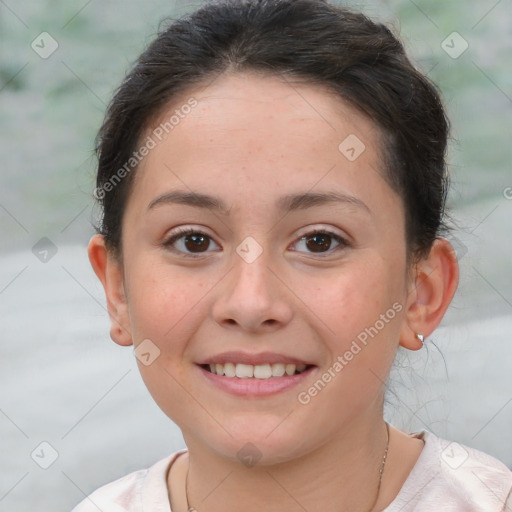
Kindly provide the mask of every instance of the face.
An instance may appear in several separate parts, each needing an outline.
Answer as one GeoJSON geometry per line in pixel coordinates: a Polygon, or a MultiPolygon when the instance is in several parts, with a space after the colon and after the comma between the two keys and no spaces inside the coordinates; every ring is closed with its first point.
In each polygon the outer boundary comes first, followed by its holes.
{"type": "Polygon", "coordinates": [[[191,90],[161,116],[165,122],[178,110],[179,120],[161,141],[149,130],[156,143],[139,167],[123,219],[123,284],[127,307],[124,322],[137,349],[147,355],[138,362],[145,383],[158,405],[181,429],[189,447],[199,445],[232,460],[248,441],[254,444],[262,456],[261,463],[291,460],[334,441],[345,426],[372,421],[381,415],[383,387],[396,352],[408,294],[404,213],[401,199],[383,179],[383,160],[379,146],[379,131],[372,122],[318,86],[289,84],[279,78],[240,74],[222,76],[207,88],[191,90]],[[191,109],[182,108],[192,97],[197,102],[191,109]]]}

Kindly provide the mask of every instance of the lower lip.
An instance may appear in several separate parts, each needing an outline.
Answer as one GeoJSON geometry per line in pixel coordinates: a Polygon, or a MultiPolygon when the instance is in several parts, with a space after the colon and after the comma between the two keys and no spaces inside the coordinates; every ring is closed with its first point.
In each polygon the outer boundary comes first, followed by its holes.
{"type": "Polygon", "coordinates": [[[274,377],[266,379],[227,377],[214,374],[200,366],[197,366],[206,379],[220,389],[233,395],[246,397],[251,396],[256,397],[271,396],[285,391],[302,383],[309,377],[316,367],[312,366],[301,373],[290,376],[274,377]]]}

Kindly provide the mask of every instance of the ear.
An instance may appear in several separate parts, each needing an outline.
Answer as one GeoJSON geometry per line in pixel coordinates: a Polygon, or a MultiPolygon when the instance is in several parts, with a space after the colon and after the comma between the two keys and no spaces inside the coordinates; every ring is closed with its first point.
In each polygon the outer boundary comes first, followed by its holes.
{"type": "Polygon", "coordinates": [[[110,334],[113,341],[123,346],[127,346],[132,345],[132,341],[126,297],[124,287],[124,278],[121,263],[107,250],[103,235],[94,235],[91,239],[88,246],[88,253],[89,259],[94,271],[101,282],[105,291],[108,311],[111,323],[110,334]]]}
{"type": "Polygon", "coordinates": [[[409,292],[406,303],[405,321],[400,336],[400,345],[411,350],[419,350],[423,344],[415,335],[420,334],[427,338],[436,328],[440,323],[456,291],[459,278],[459,269],[455,251],[447,239],[443,238],[436,238],[428,256],[417,264],[414,269],[409,287],[409,292]]]}

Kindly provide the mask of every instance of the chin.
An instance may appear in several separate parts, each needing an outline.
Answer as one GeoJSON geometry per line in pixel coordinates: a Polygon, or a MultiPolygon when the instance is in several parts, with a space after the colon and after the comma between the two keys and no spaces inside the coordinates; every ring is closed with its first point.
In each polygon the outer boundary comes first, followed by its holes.
{"type": "Polygon", "coordinates": [[[212,438],[212,432],[203,432],[203,441],[215,454],[232,462],[239,463],[247,467],[260,466],[271,466],[291,462],[307,454],[313,448],[306,446],[304,440],[310,438],[303,429],[295,425],[285,425],[288,420],[284,415],[278,419],[274,416],[265,422],[255,420],[247,427],[247,418],[242,422],[230,422],[228,429],[232,436],[227,435],[223,430],[223,435],[212,438]]]}

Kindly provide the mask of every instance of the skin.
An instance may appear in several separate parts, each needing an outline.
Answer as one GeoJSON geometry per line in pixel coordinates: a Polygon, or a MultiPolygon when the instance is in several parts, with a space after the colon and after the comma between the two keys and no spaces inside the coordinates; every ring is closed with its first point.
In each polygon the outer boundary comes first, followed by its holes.
{"type": "MultiPolygon", "coordinates": [[[[168,478],[172,511],[186,511],[184,488],[187,472],[189,503],[201,512],[242,509],[250,512],[260,510],[263,496],[266,510],[370,510],[377,494],[378,474],[387,438],[382,412],[384,385],[399,345],[414,351],[422,347],[415,333],[428,337],[440,322],[458,286],[458,267],[453,249],[445,239],[436,239],[429,256],[410,269],[406,265],[405,217],[402,200],[384,180],[378,130],[373,122],[321,87],[288,82],[278,77],[248,73],[223,75],[207,87],[187,91],[162,113],[163,120],[193,96],[199,103],[141,163],[123,218],[122,263],[106,250],[102,235],[93,236],[89,245],[89,259],[105,289],[111,322],[111,338],[120,345],[136,345],[149,338],[161,352],[150,366],[137,361],[143,378],[156,403],[181,429],[189,451],[173,465],[168,478]],[[199,373],[196,362],[228,350],[255,352],[269,351],[301,358],[317,366],[305,385],[265,398],[231,396],[208,384],[199,373]],[[298,402],[297,392],[307,390],[366,327],[371,326],[396,302],[402,308],[307,406],[298,402]],[[369,209],[349,203],[331,203],[286,213],[276,210],[277,199],[288,193],[334,191],[355,197],[369,209]],[[147,210],[152,200],[176,188],[219,196],[229,206],[229,214],[180,204],[162,204],[147,210]],[[198,228],[210,237],[197,258],[186,258],[184,238],[174,244],[175,251],[164,245],[178,226],[198,228]],[[339,246],[335,239],[316,252],[301,238],[317,228],[331,230],[349,242],[339,246]],[[351,162],[338,149],[339,143],[353,133],[365,144],[365,152],[351,162]],[[264,251],[256,260],[248,264],[235,250],[247,236],[253,237],[264,251]],[[262,457],[254,467],[244,467],[236,454],[247,442],[254,443],[262,457]]],[[[393,500],[420,454],[424,442],[391,427],[389,452],[379,497],[373,510],[381,510],[393,500]]]]}

